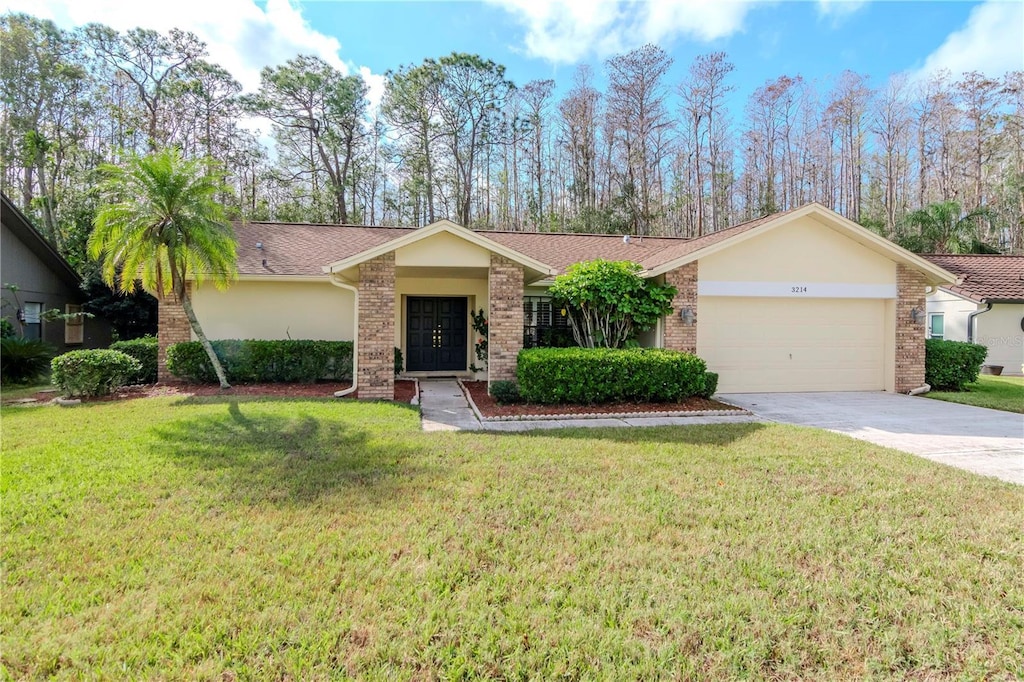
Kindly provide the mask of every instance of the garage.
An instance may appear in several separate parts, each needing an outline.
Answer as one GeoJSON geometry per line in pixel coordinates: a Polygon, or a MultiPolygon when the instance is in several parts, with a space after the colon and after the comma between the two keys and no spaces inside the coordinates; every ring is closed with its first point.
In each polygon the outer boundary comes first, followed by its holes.
{"type": "Polygon", "coordinates": [[[697,335],[698,355],[705,359],[709,368],[720,375],[719,392],[881,391],[886,388],[887,333],[891,335],[893,326],[887,319],[886,299],[800,298],[701,296],[699,300],[700,322],[697,335]]]}

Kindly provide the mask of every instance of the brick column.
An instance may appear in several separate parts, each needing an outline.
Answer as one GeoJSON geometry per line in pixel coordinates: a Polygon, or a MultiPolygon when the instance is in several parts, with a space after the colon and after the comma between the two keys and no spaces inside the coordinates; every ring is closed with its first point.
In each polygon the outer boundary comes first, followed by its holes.
{"type": "Polygon", "coordinates": [[[501,380],[516,380],[517,355],[522,348],[524,328],[523,299],[524,274],[521,266],[502,256],[492,254],[488,276],[489,298],[488,337],[488,383],[501,380]]]}
{"type": "Polygon", "coordinates": [[[359,265],[359,317],[357,334],[358,338],[358,398],[366,400],[394,400],[395,290],[395,252],[390,252],[359,265]]]}
{"type": "Polygon", "coordinates": [[[695,261],[665,273],[666,283],[676,287],[678,291],[672,302],[673,310],[665,320],[665,328],[664,347],[668,349],[684,351],[695,354],[697,349],[697,300],[698,262],[695,261]],[[694,313],[693,324],[685,325],[679,313],[686,308],[690,308],[694,313]]]}
{"type": "Polygon", "coordinates": [[[925,383],[925,337],[923,321],[926,305],[925,292],[926,286],[923,274],[898,263],[897,268],[897,293],[895,335],[895,392],[905,393],[925,383]],[[911,312],[913,308],[918,308],[923,322],[913,322],[911,312]]]}
{"type": "MultiPolygon", "coordinates": [[[[180,303],[174,294],[170,293],[158,299],[158,382],[171,381],[177,379],[167,370],[166,361],[166,350],[170,345],[191,341],[191,327],[180,303]]],[[[190,291],[192,285],[186,285],[190,291]]]]}

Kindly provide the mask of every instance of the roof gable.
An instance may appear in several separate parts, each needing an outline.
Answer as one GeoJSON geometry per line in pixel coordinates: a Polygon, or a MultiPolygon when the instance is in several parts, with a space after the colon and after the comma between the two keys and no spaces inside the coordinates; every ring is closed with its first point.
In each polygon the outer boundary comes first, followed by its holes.
{"type": "Polygon", "coordinates": [[[648,270],[649,276],[659,275],[701,258],[723,250],[764,233],[792,223],[801,218],[810,216],[823,225],[838,232],[869,249],[923,273],[928,284],[935,285],[956,282],[956,276],[941,267],[895,244],[817,203],[812,203],[796,209],[775,214],[714,233],[677,247],[673,252],[660,254],[650,261],[641,264],[648,270]]]}
{"type": "Polygon", "coordinates": [[[523,266],[528,271],[532,271],[534,280],[554,274],[554,268],[530,256],[519,252],[485,236],[456,224],[448,220],[441,220],[425,227],[414,230],[343,259],[322,267],[323,273],[343,275],[360,264],[382,255],[414,244],[442,233],[447,233],[474,245],[507,258],[523,266]]]}
{"type": "Polygon", "coordinates": [[[81,278],[72,267],[32,224],[29,220],[13,203],[6,195],[0,193],[0,221],[5,226],[56,276],[68,285],[77,289],[81,283],[81,278]]]}

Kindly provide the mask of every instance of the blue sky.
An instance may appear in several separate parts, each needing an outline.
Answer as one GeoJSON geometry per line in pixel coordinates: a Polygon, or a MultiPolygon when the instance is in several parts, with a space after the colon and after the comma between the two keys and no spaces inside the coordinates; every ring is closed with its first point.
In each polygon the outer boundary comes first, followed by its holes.
{"type": "Polygon", "coordinates": [[[0,0],[0,10],[15,10],[50,18],[67,27],[97,20],[123,30],[137,26],[165,30],[175,26],[195,32],[210,45],[211,59],[222,64],[250,90],[257,86],[260,67],[280,63],[301,52],[316,54],[343,69],[364,75],[378,97],[386,70],[456,51],[476,53],[506,66],[508,76],[519,85],[535,78],[554,78],[560,91],[569,86],[576,64],[591,63],[600,82],[603,62],[611,55],[651,41],[663,47],[675,60],[669,81],[679,83],[696,54],[725,50],[736,67],[733,77],[738,102],[767,80],[785,74],[819,82],[823,88],[846,68],[871,76],[871,84],[881,87],[890,75],[904,72],[917,77],[944,67],[955,73],[974,69],[998,76],[1011,69],[1024,69],[1024,4],[1020,0],[883,2],[859,0],[815,0],[782,2],[710,0],[495,0],[451,2],[376,2],[341,0],[185,0],[157,4],[136,0],[0,0]]]}

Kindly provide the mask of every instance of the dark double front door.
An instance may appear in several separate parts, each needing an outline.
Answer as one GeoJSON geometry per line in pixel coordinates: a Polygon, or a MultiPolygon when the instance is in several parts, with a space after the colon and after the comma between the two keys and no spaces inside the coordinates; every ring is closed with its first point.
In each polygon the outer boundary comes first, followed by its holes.
{"type": "Polygon", "coordinates": [[[467,299],[463,297],[407,297],[406,344],[406,371],[465,371],[467,367],[467,344],[468,320],[467,299]]]}

